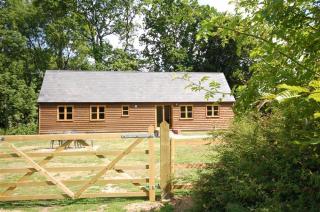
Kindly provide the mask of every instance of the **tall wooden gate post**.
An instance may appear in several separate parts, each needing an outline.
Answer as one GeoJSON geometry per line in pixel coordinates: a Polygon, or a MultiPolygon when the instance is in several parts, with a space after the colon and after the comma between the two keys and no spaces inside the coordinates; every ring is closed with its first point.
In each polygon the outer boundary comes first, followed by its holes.
{"type": "Polygon", "coordinates": [[[161,198],[162,200],[166,200],[171,198],[172,197],[172,193],[171,176],[172,176],[171,169],[171,147],[169,133],[169,124],[165,121],[160,124],[160,178],[161,198]]]}
{"type": "Polygon", "coordinates": [[[153,202],[155,201],[155,166],[155,157],[154,144],[154,140],[150,138],[148,139],[149,151],[149,200],[153,202]]]}

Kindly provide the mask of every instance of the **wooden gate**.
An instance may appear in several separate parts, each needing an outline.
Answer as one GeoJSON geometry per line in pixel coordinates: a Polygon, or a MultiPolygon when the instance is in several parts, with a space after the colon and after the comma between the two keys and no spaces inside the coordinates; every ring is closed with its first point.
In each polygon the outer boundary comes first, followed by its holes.
{"type": "Polygon", "coordinates": [[[155,201],[155,160],[154,139],[149,137],[141,138],[122,139],[120,134],[99,134],[67,134],[45,135],[5,136],[1,138],[0,145],[0,159],[6,163],[0,163],[0,201],[36,200],[93,198],[102,197],[133,197],[144,196],[149,197],[149,201],[155,201]],[[105,192],[98,191],[96,186],[104,186],[108,184],[121,184],[128,183],[139,189],[135,191],[105,192]],[[147,170],[145,177],[136,178],[126,174],[127,178],[105,178],[106,174],[111,171],[123,174],[130,170],[147,170]],[[138,154],[139,158],[143,155],[148,155],[146,164],[130,165],[119,165],[119,162],[130,154],[138,154]],[[91,146],[90,141],[95,143],[99,141],[111,146],[118,142],[123,142],[124,149],[120,151],[109,150],[105,151],[99,151],[91,146]],[[67,158],[72,157],[72,162],[75,166],[46,166],[52,161],[60,157],[67,158]],[[90,156],[95,158],[95,160],[104,160],[99,165],[95,164],[91,164],[87,166],[79,166],[78,161],[82,160],[86,162],[90,156]],[[9,163],[13,163],[17,159],[26,163],[28,167],[11,167],[9,163]],[[44,151],[37,151],[40,143],[47,144],[48,148],[44,151]],[[55,141],[61,145],[49,151],[49,142],[54,145],[55,141]],[[26,187],[33,188],[29,190],[35,190],[39,188],[36,194],[29,193],[26,187]],[[137,146],[146,142],[145,149],[139,150],[137,146]],[[31,145],[37,145],[32,151],[27,151],[31,145]],[[53,186],[60,191],[51,193],[53,186]],[[81,145],[83,147],[80,151],[74,147],[81,145]],[[82,172],[89,172],[88,175],[78,174],[82,172]],[[85,180],[80,178],[87,176],[91,176],[85,180]],[[68,175],[72,175],[72,179],[68,178],[68,175]],[[82,157],[82,159],[73,159],[78,157],[82,157]],[[67,172],[72,174],[62,175],[67,172]],[[23,187],[22,191],[16,191],[23,187]],[[4,166],[9,165],[10,169],[4,166]]]}

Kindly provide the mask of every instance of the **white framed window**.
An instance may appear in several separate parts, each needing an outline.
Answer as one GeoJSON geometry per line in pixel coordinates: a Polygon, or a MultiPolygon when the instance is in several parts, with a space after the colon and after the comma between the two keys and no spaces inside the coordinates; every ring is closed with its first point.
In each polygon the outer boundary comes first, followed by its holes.
{"type": "Polygon", "coordinates": [[[129,116],[129,105],[122,105],[122,116],[126,117],[129,116]]]}
{"type": "Polygon", "coordinates": [[[220,107],[217,105],[207,105],[206,108],[206,116],[209,117],[219,117],[220,113],[220,107]]]}
{"type": "Polygon", "coordinates": [[[180,118],[183,119],[192,119],[193,117],[193,106],[189,105],[182,105],[184,106],[180,106],[180,118]]]}
{"type": "Polygon", "coordinates": [[[58,105],[57,108],[57,120],[60,121],[73,121],[73,116],[74,106],[72,105],[58,105]]]}
{"type": "Polygon", "coordinates": [[[91,105],[90,108],[90,120],[93,121],[100,121],[105,120],[105,115],[106,107],[103,105],[91,105]]]}

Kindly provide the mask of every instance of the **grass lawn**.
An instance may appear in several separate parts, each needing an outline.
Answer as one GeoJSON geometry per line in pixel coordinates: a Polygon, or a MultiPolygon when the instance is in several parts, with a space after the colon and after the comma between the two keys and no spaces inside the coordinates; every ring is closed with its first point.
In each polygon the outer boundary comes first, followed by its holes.
{"type": "MultiPolygon", "coordinates": [[[[147,203],[148,199],[144,197],[138,198],[101,198],[91,199],[69,200],[39,201],[1,202],[0,203],[0,210],[42,211],[125,211],[126,206],[133,203],[147,203]]],[[[175,163],[188,163],[207,162],[207,154],[210,147],[207,145],[176,145],[175,163]]],[[[56,156],[45,167],[76,166],[81,166],[104,165],[111,161],[115,156],[109,156],[103,159],[92,156],[68,156],[70,157],[56,156]]],[[[62,193],[54,186],[40,187],[17,187],[12,195],[55,194],[62,193]]],[[[130,184],[111,184],[102,186],[96,185],[91,186],[88,192],[94,192],[98,191],[111,192],[139,191],[139,188],[130,184]]],[[[122,150],[131,144],[132,139],[125,139],[112,142],[106,142],[100,141],[94,142],[94,149],[98,151],[117,150],[122,150]]],[[[45,152],[52,151],[48,142],[15,142],[14,145],[18,148],[27,152],[45,152]]],[[[97,171],[79,171],[77,172],[68,172],[52,173],[57,179],[64,180],[80,180],[93,178],[97,171]]],[[[105,173],[104,179],[115,179],[128,178],[128,175],[133,178],[144,178],[148,176],[148,170],[128,170],[123,173],[118,173],[113,170],[105,173]]],[[[148,160],[148,155],[141,154],[130,154],[121,160],[117,165],[138,165],[147,164],[148,160]]],[[[0,169],[9,168],[21,168],[30,166],[24,160],[17,158],[0,159],[0,169]]],[[[197,177],[195,169],[175,170],[175,181],[180,183],[189,181],[197,177]]],[[[156,184],[159,184],[160,152],[160,144],[159,139],[155,139],[156,165],[156,184]]],[[[0,182],[14,182],[21,177],[24,173],[4,174],[0,173],[0,182]]],[[[29,180],[36,181],[45,180],[45,178],[38,173],[34,173],[29,180]]],[[[143,142],[136,147],[135,150],[142,150],[147,149],[149,143],[143,142]]],[[[3,145],[0,145],[1,152],[7,153],[12,152],[3,145]]],[[[64,151],[84,151],[84,149],[76,149],[71,148],[64,151]]],[[[68,186],[71,190],[76,191],[80,186],[68,186]]],[[[162,209],[164,211],[171,211],[172,207],[167,206],[162,209]]],[[[185,191],[175,193],[179,195],[185,195],[185,191]]],[[[0,195],[5,189],[4,187],[0,187],[0,195]]],[[[44,158],[32,158],[38,161],[44,158]]],[[[160,191],[156,190],[159,197],[160,191]]]]}

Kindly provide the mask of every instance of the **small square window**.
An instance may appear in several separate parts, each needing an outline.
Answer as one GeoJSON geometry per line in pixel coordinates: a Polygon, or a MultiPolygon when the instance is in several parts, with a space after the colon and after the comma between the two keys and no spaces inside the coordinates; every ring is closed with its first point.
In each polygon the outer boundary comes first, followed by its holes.
{"type": "Polygon", "coordinates": [[[90,116],[92,121],[104,120],[105,118],[105,106],[99,105],[95,106],[97,105],[89,107],[91,108],[90,111],[91,109],[90,113],[92,115],[90,116]]]}
{"type": "Polygon", "coordinates": [[[63,106],[58,106],[57,113],[58,113],[57,116],[58,121],[72,121],[73,117],[73,106],[65,105],[63,106]]]}
{"type": "Polygon", "coordinates": [[[122,116],[129,116],[129,106],[125,105],[123,106],[122,107],[122,116]]]}
{"type": "Polygon", "coordinates": [[[207,106],[207,112],[206,110],[207,116],[208,117],[218,117],[219,115],[219,106],[217,105],[213,105],[215,106],[209,105],[211,106],[207,106]]]}
{"type": "Polygon", "coordinates": [[[180,118],[192,118],[193,114],[192,109],[194,107],[190,106],[181,106],[180,109],[180,118]]]}

